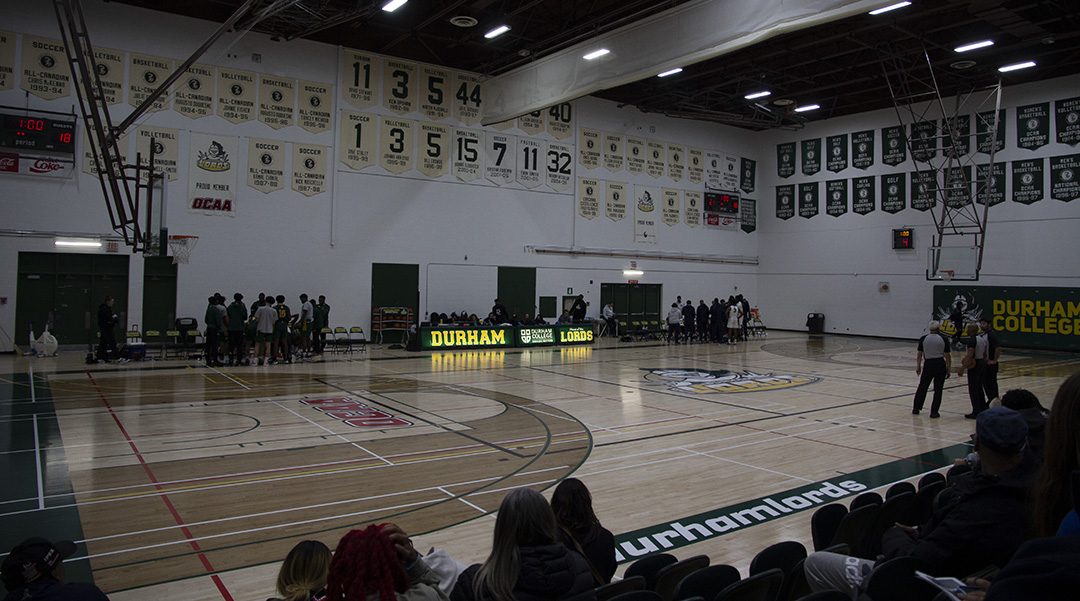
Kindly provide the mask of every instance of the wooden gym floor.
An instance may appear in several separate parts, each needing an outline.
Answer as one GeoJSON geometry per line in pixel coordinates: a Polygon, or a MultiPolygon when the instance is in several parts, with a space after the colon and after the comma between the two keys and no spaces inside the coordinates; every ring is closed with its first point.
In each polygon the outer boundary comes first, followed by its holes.
{"type": "MultiPolygon", "coordinates": [[[[393,520],[415,535],[418,548],[443,547],[463,563],[482,560],[489,548],[494,511],[507,490],[524,485],[546,490],[572,473],[592,489],[598,516],[617,536],[626,559],[653,543],[637,536],[707,512],[731,509],[746,501],[857,476],[877,487],[943,467],[973,432],[964,382],[948,379],[941,420],[909,414],[915,384],[913,342],[775,332],[770,337],[730,346],[598,343],[596,347],[417,354],[378,349],[287,366],[208,369],[188,360],[84,367],[76,351],[45,359],[0,356],[0,417],[7,435],[0,439],[0,549],[33,534],[78,540],[80,553],[66,564],[69,574],[92,578],[115,599],[263,599],[271,595],[278,562],[296,541],[311,537],[332,545],[348,528],[393,520]]],[[[672,550],[680,558],[703,553],[744,571],[756,550],[783,539],[809,540],[810,510],[788,512],[692,543],[685,539],[672,550]]],[[[1080,355],[1007,351],[1000,378],[1001,389],[1029,388],[1048,406],[1062,379],[1080,368],[1080,355]]]]}

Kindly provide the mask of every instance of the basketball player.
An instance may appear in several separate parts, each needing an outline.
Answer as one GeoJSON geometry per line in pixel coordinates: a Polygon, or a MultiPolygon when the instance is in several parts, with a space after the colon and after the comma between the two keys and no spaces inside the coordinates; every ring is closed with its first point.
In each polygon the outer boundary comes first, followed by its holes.
{"type": "Polygon", "coordinates": [[[301,359],[310,358],[311,352],[312,327],[314,320],[314,305],[310,302],[307,294],[301,294],[299,298],[301,302],[301,312],[296,317],[296,326],[299,333],[300,355],[301,359]]]}
{"type": "Polygon", "coordinates": [[[727,322],[728,336],[728,344],[732,345],[736,344],[738,338],[741,325],[742,310],[739,304],[736,300],[734,296],[729,296],[728,307],[728,318],[727,322]]]}
{"type": "Polygon", "coordinates": [[[275,309],[277,316],[273,331],[273,340],[272,353],[270,364],[276,364],[280,359],[291,365],[291,352],[289,342],[289,326],[291,319],[291,312],[289,307],[285,303],[285,299],[284,295],[277,295],[275,309]]]}
{"type": "Polygon", "coordinates": [[[916,372],[921,378],[914,397],[912,415],[918,415],[924,406],[926,396],[930,383],[934,383],[934,394],[931,407],[930,418],[940,418],[939,410],[941,405],[944,382],[949,376],[951,365],[950,345],[948,339],[940,331],[940,322],[935,320],[929,323],[929,334],[922,336],[919,340],[917,349],[916,372]]]}
{"type": "MultiPolygon", "coordinates": [[[[239,365],[244,347],[244,331],[248,316],[247,308],[243,302],[243,295],[237,291],[234,295],[234,301],[227,307],[228,331],[229,365],[234,366],[239,365]]],[[[246,360],[246,355],[242,356],[246,360]]]]}
{"type": "Polygon", "coordinates": [[[256,326],[256,351],[259,366],[264,365],[264,359],[272,361],[274,357],[272,346],[274,340],[275,326],[278,314],[273,305],[273,295],[266,295],[263,304],[257,308],[254,314],[256,326]]]}

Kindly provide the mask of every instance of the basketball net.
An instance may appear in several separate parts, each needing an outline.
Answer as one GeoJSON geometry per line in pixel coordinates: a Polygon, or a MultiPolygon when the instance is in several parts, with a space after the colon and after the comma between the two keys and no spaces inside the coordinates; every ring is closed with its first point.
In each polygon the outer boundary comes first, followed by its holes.
{"type": "Polygon", "coordinates": [[[191,253],[198,241],[199,237],[187,235],[169,235],[168,241],[174,264],[188,264],[191,253]]]}

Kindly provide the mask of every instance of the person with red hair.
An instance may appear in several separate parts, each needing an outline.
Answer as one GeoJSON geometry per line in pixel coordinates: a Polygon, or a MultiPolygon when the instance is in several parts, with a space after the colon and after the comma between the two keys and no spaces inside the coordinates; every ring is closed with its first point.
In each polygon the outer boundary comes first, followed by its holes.
{"type": "Polygon", "coordinates": [[[415,550],[408,535],[395,524],[387,523],[380,525],[371,525],[362,530],[352,530],[342,537],[331,559],[327,584],[327,601],[447,601],[447,597],[438,587],[438,579],[415,550]]]}

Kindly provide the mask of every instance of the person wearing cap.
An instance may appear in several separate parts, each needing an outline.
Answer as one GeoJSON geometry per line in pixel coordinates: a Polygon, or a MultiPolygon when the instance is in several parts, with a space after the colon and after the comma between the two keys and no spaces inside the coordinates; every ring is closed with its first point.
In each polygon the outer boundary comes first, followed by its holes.
{"type": "Polygon", "coordinates": [[[917,349],[916,372],[921,378],[914,397],[912,414],[918,415],[924,406],[926,395],[931,381],[934,386],[934,393],[931,406],[930,418],[939,418],[944,382],[948,378],[951,369],[950,352],[950,345],[947,337],[940,332],[940,321],[930,321],[929,326],[929,333],[923,336],[919,340],[917,349]]]}
{"type": "MultiPolygon", "coordinates": [[[[901,557],[914,559],[916,569],[934,576],[964,577],[990,565],[1003,566],[1030,534],[1028,494],[1035,472],[1035,465],[1025,458],[1027,427],[1025,420],[1018,412],[1002,407],[981,412],[976,423],[975,449],[980,455],[979,468],[957,479],[957,483],[941,493],[928,523],[915,527],[899,524],[886,531],[882,538],[882,552],[885,560],[901,557]]],[[[827,552],[815,552],[806,559],[804,567],[812,591],[838,590],[854,596],[861,593],[866,578],[876,562],[827,552]]]]}
{"type": "Polygon", "coordinates": [[[70,541],[50,542],[42,538],[30,538],[17,545],[3,561],[0,571],[0,576],[8,592],[3,601],[108,601],[108,597],[94,585],[89,583],[63,583],[63,560],[73,555],[77,547],[70,541]]]}

